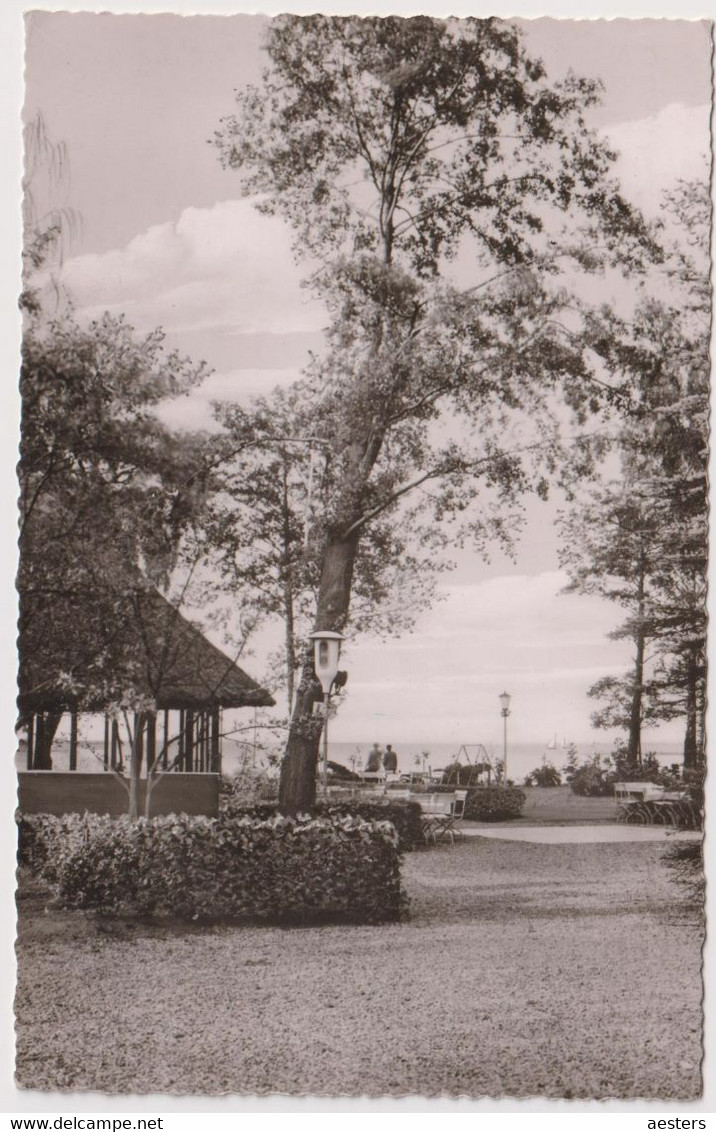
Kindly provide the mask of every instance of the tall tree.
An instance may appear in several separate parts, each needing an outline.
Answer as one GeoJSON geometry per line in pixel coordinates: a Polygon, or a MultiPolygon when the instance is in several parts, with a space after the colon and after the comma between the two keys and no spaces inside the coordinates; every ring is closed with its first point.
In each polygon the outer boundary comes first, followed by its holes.
{"type": "MultiPolygon", "coordinates": [[[[258,208],[284,217],[295,231],[297,250],[313,260],[312,285],[333,312],[326,353],[309,372],[317,433],[330,445],[335,485],[323,519],[315,627],[340,631],[346,626],[359,547],[367,525],[379,516],[389,518],[409,493],[428,483],[435,518],[455,521],[482,492],[475,528],[484,539],[491,501],[514,502],[528,485],[545,491],[545,473],[555,469],[560,427],[550,399],[560,389],[580,420],[599,406],[601,394],[617,396],[587,355],[590,321],[560,275],[567,262],[577,271],[601,270],[608,262],[639,262],[649,241],[645,227],[609,178],[614,154],[585,125],[584,113],[598,98],[598,84],[574,76],[550,85],[541,62],[526,55],[517,28],[497,20],[372,19],[286,16],[273,21],[266,40],[270,63],[261,86],[238,93],[238,114],[225,120],[216,138],[225,166],[240,171],[244,192],[258,194],[258,208]],[[443,427],[447,411],[459,429],[443,427]]],[[[320,722],[312,711],[318,688],[307,655],[282,768],[280,805],[290,813],[313,805],[320,722]]]]}
{"type": "Polygon", "coordinates": [[[634,648],[633,667],[627,677],[603,677],[589,689],[589,696],[607,701],[605,706],[591,716],[594,727],[620,727],[627,733],[627,759],[634,764],[641,764],[641,728],[651,708],[647,683],[647,647],[657,633],[653,608],[654,572],[661,551],[658,520],[647,502],[639,496],[636,484],[616,482],[600,490],[591,490],[588,500],[580,498],[575,507],[562,516],[559,524],[562,542],[560,560],[571,576],[565,592],[596,594],[616,603],[627,612],[626,621],[609,635],[614,639],[631,639],[634,648]]]}
{"type": "Polygon", "coordinates": [[[597,725],[625,727],[631,759],[638,760],[637,730],[647,693],[650,723],[681,716],[685,719],[684,766],[695,766],[703,757],[706,662],[706,583],[708,544],[707,505],[710,303],[708,264],[710,207],[705,183],[682,184],[667,200],[668,211],[676,224],[676,242],[667,247],[663,268],[653,280],[660,295],[642,295],[630,317],[618,319],[612,314],[598,341],[607,371],[632,387],[632,404],[613,440],[621,463],[622,480],[585,500],[565,519],[563,561],[571,574],[571,590],[600,593],[620,603],[628,612],[626,623],[613,635],[635,640],[635,667],[627,681],[606,678],[592,690],[609,698],[606,710],[596,715],[597,725]],[[654,661],[648,682],[644,678],[644,647],[649,641],[654,661]],[[625,719],[623,712],[625,693],[631,705],[625,719]]]}

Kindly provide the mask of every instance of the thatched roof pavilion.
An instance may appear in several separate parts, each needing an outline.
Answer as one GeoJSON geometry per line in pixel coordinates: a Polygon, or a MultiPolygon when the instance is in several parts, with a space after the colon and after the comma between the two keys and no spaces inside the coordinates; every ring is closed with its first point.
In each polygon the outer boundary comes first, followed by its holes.
{"type": "MultiPolygon", "coordinates": [[[[77,713],[105,713],[122,695],[153,703],[155,711],[146,713],[147,758],[155,745],[156,712],[164,712],[165,738],[169,727],[168,712],[179,712],[180,769],[219,769],[219,709],[272,706],[275,700],[156,590],[138,589],[123,594],[103,610],[76,595],[62,595],[60,609],[56,599],[43,610],[38,605],[19,638],[20,666],[18,703],[21,721],[28,726],[28,766],[36,769],[51,766],[49,747],[62,714],[70,711],[74,736],[77,713]]],[[[116,723],[111,727],[105,726],[105,764],[112,767],[118,757],[116,723]]],[[[71,737],[70,766],[77,765],[71,737]]]]}

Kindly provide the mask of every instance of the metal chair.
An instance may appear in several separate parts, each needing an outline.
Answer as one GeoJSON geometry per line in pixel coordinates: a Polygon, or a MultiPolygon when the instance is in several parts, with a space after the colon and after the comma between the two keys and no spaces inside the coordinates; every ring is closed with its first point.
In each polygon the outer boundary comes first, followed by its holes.
{"type": "Polygon", "coordinates": [[[454,844],[455,831],[454,826],[455,818],[454,809],[456,802],[456,793],[433,794],[420,796],[419,802],[423,812],[422,823],[423,836],[426,843],[431,841],[435,844],[441,840],[449,838],[451,844],[454,844]]]}
{"type": "Polygon", "coordinates": [[[653,816],[646,803],[647,788],[650,784],[639,782],[625,783],[615,783],[614,789],[617,806],[617,821],[622,820],[626,823],[637,824],[652,824],[653,816]]]}
{"type": "Polygon", "coordinates": [[[465,835],[459,828],[459,824],[464,820],[465,809],[468,793],[467,789],[455,791],[455,800],[452,806],[453,823],[452,830],[453,837],[457,836],[461,838],[465,835]]]}
{"type": "Polygon", "coordinates": [[[455,790],[455,800],[453,804],[453,814],[456,820],[461,820],[464,816],[464,811],[468,793],[467,789],[463,790],[455,790]]]}
{"type": "Polygon", "coordinates": [[[664,791],[658,799],[653,800],[651,804],[655,812],[655,820],[661,824],[674,826],[683,825],[690,826],[693,817],[691,800],[687,790],[680,791],[664,791]]]}

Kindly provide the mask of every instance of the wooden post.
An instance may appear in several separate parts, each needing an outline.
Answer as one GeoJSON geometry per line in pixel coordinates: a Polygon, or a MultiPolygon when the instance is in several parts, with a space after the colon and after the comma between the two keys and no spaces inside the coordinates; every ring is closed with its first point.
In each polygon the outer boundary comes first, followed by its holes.
{"type": "Polygon", "coordinates": [[[170,729],[169,725],[170,715],[168,709],[164,711],[164,745],[162,761],[162,765],[164,770],[168,768],[169,751],[170,729]]]}
{"type": "Polygon", "coordinates": [[[200,712],[195,714],[194,719],[194,749],[193,770],[197,771],[201,770],[201,735],[202,713],[200,712]]]}
{"type": "Polygon", "coordinates": [[[220,723],[219,708],[214,708],[210,716],[211,728],[211,755],[210,768],[212,773],[220,773],[220,745],[219,741],[220,723]]]}
{"type": "Polygon", "coordinates": [[[33,769],[40,769],[42,762],[44,743],[44,714],[40,711],[36,716],[37,724],[36,722],[35,737],[33,759],[33,769]]]}
{"type": "Polygon", "coordinates": [[[34,737],[34,733],[35,729],[34,724],[34,712],[29,717],[27,735],[27,743],[26,762],[27,770],[31,770],[33,765],[34,737]]]}
{"type": "Polygon", "coordinates": [[[185,714],[186,722],[186,734],[185,738],[186,742],[185,751],[185,771],[192,772],[194,768],[193,764],[194,746],[194,712],[188,709],[185,714]]]}
{"type": "Polygon", "coordinates": [[[206,739],[207,717],[206,712],[202,712],[199,718],[199,770],[203,773],[206,769],[206,739]]]}
{"type": "Polygon", "coordinates": [[[178,756],[176,769],[182,772],[185,768],[185,746],[186,734],[185,730],[186,724],[185,712],[184,709],[179,709],[179,727],[178,750],[178,756]]]}
{"type": "Polygon", "coordinates": [[[115,769],[117,764],[118,742],[118,728],[117,721],[113,719],[111,725],[111,768],[115,769]]]}
{"type": "MultiPolygon", "coordinates": [[[[103,768],[107,772],[110,758],[110,722],[109,717],[105,714],[104,724],[103,761],[103,768]]],[[[115,765],[115,737],[116,723],[113,719],[111,726],[111,765],[113,769],[115,765]]]]}
{"type": "Polygon", "coordinates": [[[77,771],[77,765],[78,728],[78,714],[76,709],[72,709],[70,715],[70,721],[71,725],[70,732],[70,743],[69,766],[70,771],[77,771]]]}

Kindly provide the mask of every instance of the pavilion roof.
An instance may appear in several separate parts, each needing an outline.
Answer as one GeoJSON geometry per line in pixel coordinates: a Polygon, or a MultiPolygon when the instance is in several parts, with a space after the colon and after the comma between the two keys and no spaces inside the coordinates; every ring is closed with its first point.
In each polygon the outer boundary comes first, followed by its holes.
{"type": "Polygon", "coordinates": [[[207,710],[218,707],[273,706],[274,699],[229,657],[206,638],[202,631],[156,590],[135,589],[116,599],[111,609],[98,610],[76,595],[63,595],[61,617],[56,605],[48,604],[43,611],[36,609],[28,630],[20,633],[20,685],[18,701],[21,713],[76,708],[82,711],[102,711],[118,698],[119,691],[130,691],[138,697],[153,699],[158,709],[207,710]],[[64,633],[52,630],[53,619],[65,629],[64,633]]]}

